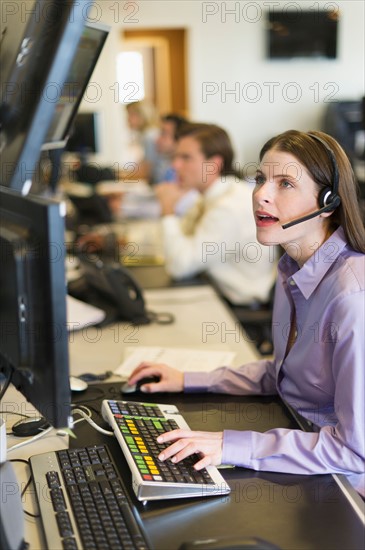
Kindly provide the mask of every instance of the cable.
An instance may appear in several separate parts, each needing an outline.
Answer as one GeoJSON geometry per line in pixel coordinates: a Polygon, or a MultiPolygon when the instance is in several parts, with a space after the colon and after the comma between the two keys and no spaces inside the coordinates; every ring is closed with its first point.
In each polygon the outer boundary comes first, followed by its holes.
{"type": "MultiPolygon", "coordinates": [[[[90,403],[96,401],[100,401],[100,397],[104,396],[105,395],[105,391],[101,388],[97,387],[93,387],[93,385],[89,385],[88,390],[88,394],[90,391],[94,391],[98,394],[94,397],[90,397],[86,399],[85,398],[82,394],[80,395],[79,400],[80,398],[80,403],[76,400],[75,400],[73,404],[74,406],[78,405],[81,403],[90,403]]],[[[74,400],[74,395],[73,398],[74,400]]]]}
{"type": "MultiPolygon", "coordinates": [[[[92,418],[92,414],[95,413],[95,414],[100,416],[99,413],[100,413],[99,409],[96,408],[91,405],[86,405],[84,404],[88,402],[83,402],[82,404],[78,403],[74,403],[71,405],[72,409],[80,407],[81,409],[85,409],[88,415],[92,418]]],[[[79,419],[79,421],[82,421],[84,419],[79,419]]]]}
{"type": "Polygon", "coordinates": [[[105,435],[112,436],[114,436],[114,432],[109,431],[104,429],[99,426],[92,420],[91,415],[92,415],[91,411],[86,408],[88,407],[83,407],[88,411],[89,415],[79,408],[73,410],[73,414],[81,414],[79,415],[83,417],[79,421],[74,422],[78,422],[83,419],[87,421],[95,430],[105,435]]]}
{"type": "MultiPolygon", "coordinates": [[[[31,483],[33,479],[33,476],[31,475],[28,480],[23,489],[21,493],[21,497],[23,497],[26,491],[31,483]]],[[[40,513],[34,514],[24,509],[23,508],[23,512],[27,515],[34,518],[39,518],[41,517],[40,513]]]]}
{"type": "Polygon", "coordinates": [[[10,452],[33,442],[43,437],[49,433],[53,428],[51,425],[50,427],[46,429],[38,434],[37,434],[31,438],[14,445],[6,450],[8,451],[6,452],[10,452]]]}
{"type": "Polygon", "coordinates": [[[25,414],[16,412],[14,411],[3,409],[1,409],[0,412],[0,414],[8,414],[12,416],[13,415],[21,416],[25,418],[30,418],[30,416],[25,414]]]}
{"type": "MultiPolygon", "coordinates": [[[[73,409],[73,414],[79,414],[82,418],[73,422],[75,424],[83,420],[85,420],[96,430],[105,435],[114,436],[114,432],[109,431],[105,430],[99,426],[91,419],[92,413],[88,408],[81,405],[78,405],[79,408],[73,409]],[[87,412],[82,411],[80,407],[83,407],[87,412]]],[[[16,444],[11,447],[7,449],[7,453],[31,443],[32,443],[48,434],[50,431],[54,429],[51,425],[50,427],[46,429],[40,433],[27,440],[20,443],[16,444]]],[[[66,431],[60,430],[55,433],[61,436],[68,435],[66,431]]]]}
{"type": "MultiPolygon", "coordinates": [[[[21,498],[23,497],[25,493],[32,481],[33,476],[31,474],[22,491],[21,492],[21,498]]],[[[27,464],[28,467],[30,467],[29,461],[24,459],[11,459],[10,462],[18,462],[27,464]]],[[[27,515],[34,518],[39,518],[40,516],[41,518],[40,513],[36,514],[31,513],[24,509],[23,508],[23,512],[27,515]]]]}
{"type": "Polygon", "coordinates": [[[112,436],[114,437],[115,433],[104,429],[99,426],[93,421],[91,417],[92,415],[91,411],[86,407],[82,407],[87,410],[88,414],[81,409],[82,408],[77,408],[73,410],[73,414],[78,414],[83,417],[82,418],[82,419],[75,421],[74,424],[82,420],[83,419],[87,421],[95,430],[105,435],[112,436]]]}
{"type": "Polygon", "coordinates": [[[18,462],[27,464],[29,467],[29,460],[19,458],[17,459],[10,459],[9,462],[18,462]]]}
{"type": "Polygon", "coordinates": [[[175,317],[172,313],[166,312],[159,312],[147,311],[146,314],[150,322],[154,322],[161,325],[166,325],[174,323],[175,319],[175,317]]]}

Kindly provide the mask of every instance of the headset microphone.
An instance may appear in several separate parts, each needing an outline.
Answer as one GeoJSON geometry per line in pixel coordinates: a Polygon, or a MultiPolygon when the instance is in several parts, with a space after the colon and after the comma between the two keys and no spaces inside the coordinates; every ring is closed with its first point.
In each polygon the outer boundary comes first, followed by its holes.
{"type": "Polygon", "coordinates": [[[335,202],[334,202],[327,205],[322,208],[307,215],[296,219],[290,222],[284,224],[283,223],[281,228],[286,229],[295,225],[306,221],[320,215],[325,212],[332,211],[339,206],[340,202],[340,200],[335,202]]]}
{"type": "Polygon", "coordinates": [[[339,179],[338,167],[335,156],[332,150],[324,140],[314,134],[307,134],[311,137],[322,143],[322,144],[326,149],[328,155],[331,161],[332,166],[333,178],[332,188],[328,186],[323,188],[318,197],[319,205],[319,209],[305,216],[296,219],[288,223],[282,224],[282,228],[285,229],[313,218],[320,215],[325,212],[329,212],[335,210],[340,205],[341,201],[338,191],[339,179]]]}

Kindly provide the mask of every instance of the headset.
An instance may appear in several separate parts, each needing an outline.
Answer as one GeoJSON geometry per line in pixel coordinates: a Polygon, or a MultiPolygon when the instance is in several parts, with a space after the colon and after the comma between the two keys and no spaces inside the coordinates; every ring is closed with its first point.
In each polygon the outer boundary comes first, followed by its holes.
{"type": "Polygon", "coordinates": [[[290,222],[283,224],[281,228],[286,229],[292,226],[303,222],[318,216],[324,212],[329,212],[334,210],[341,204],[341,199],[338,194],[339,180],[339,174],[337,162],[334,153],[327,143],[321,138],[314,134],[308,133],[307,135],[318,141],[324,146],[331,161],[333,177],[332,187],[328,186],[324,187],[320,193],[318,199],[319,205],[319,209],[305,216],[296,219],[290,222]]]}

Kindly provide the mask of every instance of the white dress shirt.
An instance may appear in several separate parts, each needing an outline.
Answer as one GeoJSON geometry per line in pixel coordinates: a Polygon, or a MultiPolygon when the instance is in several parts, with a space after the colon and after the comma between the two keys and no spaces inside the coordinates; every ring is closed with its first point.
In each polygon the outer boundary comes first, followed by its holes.
{"type": "Polygon", "coordinates": [[[194,206],[181,220],[175,215],[167,215],[162,219],[166,265],[166,269],[176,279],[193,276],[203,271],[208,273],[225,297],[233,304],[247,304],[257,301],[266,301],[276,276],[275,248],[261,245],[256,241],[256,228],[252,211],[252,186],[234,176],[221,176],[208,189],[194,206]]]}

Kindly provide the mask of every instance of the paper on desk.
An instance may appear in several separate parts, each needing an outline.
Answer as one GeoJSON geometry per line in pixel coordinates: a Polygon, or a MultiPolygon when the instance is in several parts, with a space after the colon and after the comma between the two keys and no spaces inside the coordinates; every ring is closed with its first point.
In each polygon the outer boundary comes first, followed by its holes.
{"type": "Polygon", "coordinates": [[[106,315],[104,311],[96,307],[79,300],[67,294],[67,299],[66,303],[67,309],[67,327],[69,331],[75,330],[79,330],[87,326],[98,324],[104,320],[106,315]]]}
{"type": "Polygon", "coordinates": [[[162,347],[142,347],[134,348],[130,347],[126,349],[125,358],[121,365],[116,369],[115,373],[121,375],[127,376],[143,361],[164,363],[185,372],[209,372],[221,366],[230,366],[235,358],[236,353],[227,351],[218,351],[162,347]]]}

